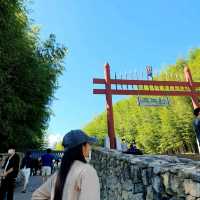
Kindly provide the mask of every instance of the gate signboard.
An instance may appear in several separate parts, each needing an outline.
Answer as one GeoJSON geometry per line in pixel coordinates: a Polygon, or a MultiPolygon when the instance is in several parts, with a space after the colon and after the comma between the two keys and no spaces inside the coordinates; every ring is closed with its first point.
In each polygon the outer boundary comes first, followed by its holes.
{"type": "Polygon", "coordinates": [[[168,106],[169,104],[169,99],[167,98],[152,98],[142,97],[138,97],[137,102],[139,106],[168,106]]]}

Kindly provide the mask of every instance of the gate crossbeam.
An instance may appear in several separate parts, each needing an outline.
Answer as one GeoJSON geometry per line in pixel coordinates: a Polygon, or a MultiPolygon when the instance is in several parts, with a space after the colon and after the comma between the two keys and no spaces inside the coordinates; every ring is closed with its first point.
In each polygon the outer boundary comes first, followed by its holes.
{"type": "MultiPolygon", "coordinates": [[[[188,82],[172,81],[160,81],[138,80],[130,80],[114,79],[110,79],[110,84],[124,85],[128,86],[127,85],[131,86],[133,85],[150,86],[167,86],[186,87],[190,88],[191,86],[188,82]]],[[[101,79],[95,78],[93,80],[93,84],[106,84],[106,83],[105,79],[101,79]]],[[[200,87],[200,83],[198,82],[192,82],[192,86],[193,88],[197,88],[200,87]]]]}
{"type": "MultiPolygon", "coordinates": [[[[191,97],[196,96],[200,96],[200,91],[168,91],[150,90],[110,90],[110,93],[113,95],[142,95],[159,96],[187,96],[191,97]]],[[[93,94],[107,94],[107,90],[105,89],[94,89],[93,92],[93,94]]]]}

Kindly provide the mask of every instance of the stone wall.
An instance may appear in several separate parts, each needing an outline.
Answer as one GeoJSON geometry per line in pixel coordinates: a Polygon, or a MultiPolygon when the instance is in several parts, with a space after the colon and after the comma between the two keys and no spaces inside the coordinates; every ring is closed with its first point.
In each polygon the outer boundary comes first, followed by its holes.
{"type": "Polygon", "coordinates": [[[119,152],[102,148],[94,148],[92,152],[92,158],[91,163],[96,169],[100,179],[101,193],[101,200],[200,200],[200,161],[193,161],[189,159],[182,158],[178,158],[174,156],[160,155],[146,155],[140,156],[123,154],[119,152]]]}

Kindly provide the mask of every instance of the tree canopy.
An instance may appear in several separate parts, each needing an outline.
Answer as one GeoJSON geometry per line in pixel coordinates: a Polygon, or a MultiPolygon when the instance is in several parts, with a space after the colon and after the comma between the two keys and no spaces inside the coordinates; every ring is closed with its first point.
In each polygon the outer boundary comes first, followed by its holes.
{"type": "MultiPolygon", "coordinates": [[[[193,109],[190,97],[169,97],[170,101],[170,105],[167,107],[141,107],[137,105],[137,97],[130,97],[130,98],[122,100],[116,103],[113,108],[114,112],[115,129],[116,133],[120,138],[124,137],[129,143],[133,140],[135,140],[138,147],[144,149],[146,153],[166,153],[195,152],[196,148],[196,143],[195,136],[192,125],[193,115],[193,109]]],[[[170,65],[157,77],[154,79],[163,80],[180,80],[184,81],[183,64],[186,63],[189,65],[194,81],[200,81],[200,48],[191,50],[187,59],[179,59],[174,65],[170,65]]],[[[107,131],[106,113],[104,112],[93,119],[85,126],[84,130],[92,135],[96,135],[102,143],[107,131]]]]}
{"type": "Polygon", "coordinates": [[[63,63],[63,59],[67,51],[67,48],[56,43],[55,35],[51,34],[47,40],[42,42],[39,37],[39,31],[38,27],[32,24],[29,19],[25,4],[23,0],[2,0],[0,4],[0,136],[1,140],[0,151],[5,151],[10,143],[16,145],[17,150],[21,150],[29,148],[38,148],[42,146],[44,134],[47,127],[49,118],[52,112],[49,106],[54,97],[54,92],[58,85],[57,79],[64,69],[63,63]]]}

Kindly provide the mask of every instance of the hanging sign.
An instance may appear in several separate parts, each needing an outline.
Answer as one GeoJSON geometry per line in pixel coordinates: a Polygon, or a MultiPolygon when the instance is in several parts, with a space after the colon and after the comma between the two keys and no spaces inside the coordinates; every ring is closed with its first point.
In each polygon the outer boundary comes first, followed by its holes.
{"type": "Polygon", "coordinates": [[[138,97],[137,102],[139,106],[168,106],[169,104],[169,99],[167,98],[152,98],[142,97],[138,97]]]}

